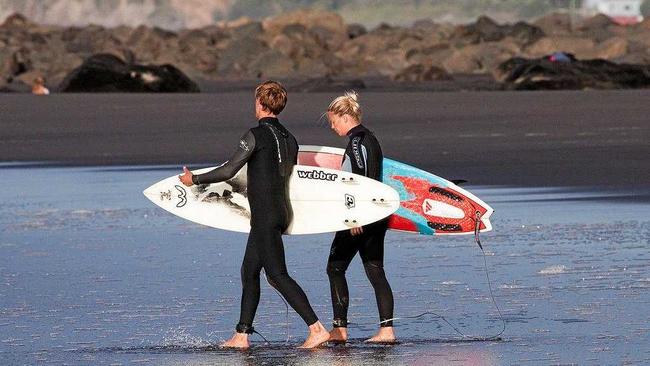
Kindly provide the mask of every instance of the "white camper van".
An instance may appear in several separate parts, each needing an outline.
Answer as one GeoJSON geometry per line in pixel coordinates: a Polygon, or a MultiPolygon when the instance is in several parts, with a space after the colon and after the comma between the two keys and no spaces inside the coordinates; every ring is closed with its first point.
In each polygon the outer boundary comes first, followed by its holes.
{"type": "Polygon", "coordinates": [[[585,0],[583,4],[584,10],[589,13],[601,13],[610,17],[618,23],[624,25],[637,23],[643,20],[643,17],[641,13],[641,6],[644,0],[585,0]]]}

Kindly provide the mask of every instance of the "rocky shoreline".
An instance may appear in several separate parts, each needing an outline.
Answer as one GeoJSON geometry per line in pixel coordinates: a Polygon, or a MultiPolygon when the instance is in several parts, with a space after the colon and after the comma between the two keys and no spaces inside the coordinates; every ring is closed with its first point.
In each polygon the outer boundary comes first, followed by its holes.
{"type": "MultiPolygon", "coordinates": [[[[338,14],[320,10],[300,10],[260,21],[245,19],[175,32],[147,26],[107,28],[93,25],[85,27],[60,27],[34,24],[19,14],[9,16],[0,27],[0,91],[27,91],[33,79],[41,75],[56,92],[60,83],[91,56],[105,54],[116,56],[128,65],[171,65],[207,90],[229,89],[240,84],[253,84],[260,79],[273,78],[288,81],[296,91],[325,91],[349,88],[380,90],[483,90],[518,89],[505,85],[502,64],[514,58],[537,59],[559,51],[572,54],[579,60],[603,59],[618,64],[639,64],[641,74],[650,75],[650,18],[634,26],[620,26],[602,14],[573,23],[567,14],[550,14],[531,23],[498,24],[486,16],[466,25],[438,24],[429,20],[418,21],[408,28],[383,25],[369,31],[359,24],[346,24],[338,14]]],[[[619,88],[648,87],[648,85],[629,85],[618,83],[576,83],[573,87],[619,88]]]]}

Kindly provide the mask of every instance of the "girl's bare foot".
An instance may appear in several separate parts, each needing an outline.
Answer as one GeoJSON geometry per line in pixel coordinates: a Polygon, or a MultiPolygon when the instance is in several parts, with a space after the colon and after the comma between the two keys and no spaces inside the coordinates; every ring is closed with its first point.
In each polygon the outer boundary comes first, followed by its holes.
{"type": "Polygon", "coordinates": [[[347,332],[347,328],[343,327],[336,327],[331,330],[329,334],[330,336],[329,342],[336,343],[346,343],[348,336],[347,332]]]}
{"type": "Polygon", "coordinates": [[[396,339],[394,332],[393,327],[381,327],[375,336],[367,340],[366,341],[366,342],[371,343],[395,343],[396,339]]]}
{"type": "Polygon", "coordinates": [[[250,347],[250,343],[248,339],[248,334],[244,333],[238,333],[236,332],[232,338],[221,344],[221,347],[226,348],[242,349],[246,349],[250,347]]]}
{"type": "Polygon", "coordinates": [[[309,334],[307,338],[303,344],[298,348],[305,349],[311,349],[315,348],[328,341],[330,337],[329,332],[325,328],[319,320],[317,322],[309,326],[309,334]]]}

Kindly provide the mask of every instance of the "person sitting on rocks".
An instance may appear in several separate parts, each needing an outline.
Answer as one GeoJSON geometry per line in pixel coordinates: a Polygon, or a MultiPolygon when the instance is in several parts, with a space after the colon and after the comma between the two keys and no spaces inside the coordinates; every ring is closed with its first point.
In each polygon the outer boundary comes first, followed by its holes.
{"type": "Polygon", "coordinates": [[[45,87],[45,82],[44,78],[39,76],[40,77],[36,77],[33,81],[32,90],[32,94],[37,95],[49,95],[50,91],[45,87]]]}

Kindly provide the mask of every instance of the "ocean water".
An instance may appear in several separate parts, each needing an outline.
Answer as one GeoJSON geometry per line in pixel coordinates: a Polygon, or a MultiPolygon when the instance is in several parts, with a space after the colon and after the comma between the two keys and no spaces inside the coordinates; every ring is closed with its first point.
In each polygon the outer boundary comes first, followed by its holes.
{"type": "MultiPolygon", "coordinates": [[[[140,192],[149,185],[178,171],[170,167],[71,168],[6,165],[0,168],[3,183],[0,198],[0,364],[141,365],[274,365],[278,364],[341,365],[409,364],[418,365],[650,364],[650,203],[645,190],[567,188],[563,187],[466,187],[494,207],[493,232],[482,234],[485,258],[471,236],[430,237],[390,232],[386,241],[386,271],[395,294],[396,317],[422,316],[395,321],[399,344],[388,346],[367,345],[362,341],[376,332],[378,319],[374,296],[357,257],[348,272],[351,296],[350,325],[351,342],[345,346],[328,346],[314,351],[296,350],[306,335],[306,326],[268,285],[264,284],[255,327],[269,342],[256,335],[249,351],[222,350],[215,346],[231,335],[239,314],[239,270],[247,235],[206,228],[179,219],[154,206],[140,192]],[[501,332],[503,318],[506,329],[499,338],[480,342],[460,335],[487,337],[501,332]],[[484,260],[491,280],[492,291],[503,317],[493,305],[486,278],[484,260]]],[[[302,285],[321,320],[328,325],[332,319],[325,267],[331,235],[284,237],[290,274],[302,285]]]]}

